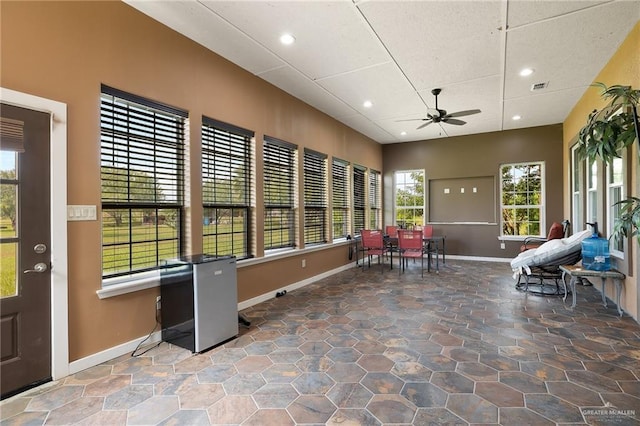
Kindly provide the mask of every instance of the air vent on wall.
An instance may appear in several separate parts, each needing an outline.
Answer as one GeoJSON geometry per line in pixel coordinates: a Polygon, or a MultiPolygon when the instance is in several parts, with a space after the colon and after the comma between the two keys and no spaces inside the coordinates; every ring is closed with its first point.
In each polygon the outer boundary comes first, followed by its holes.
{"type": "Polygon", "coordinates": [[[549,82],[548,81],[546,82],[542,82],[533,84],[531,87],[531,91],[535,91],[544,89],[548,87],[549,82]]]}

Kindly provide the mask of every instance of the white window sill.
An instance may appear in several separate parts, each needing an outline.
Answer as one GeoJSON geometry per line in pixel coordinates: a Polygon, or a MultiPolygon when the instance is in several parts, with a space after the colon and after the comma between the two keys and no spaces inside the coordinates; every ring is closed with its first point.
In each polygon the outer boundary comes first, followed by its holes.
{"type": "MultiPolygon", "coordinates": [[[[160,271],[156,270],[147,272],[106,279],[102,283],[103,287],[95,292],[100,299],[104,299],[160,286],[160,271]]],[[[285,258],[322,250],[351,242],[348,240],[343,240],[342,242],[334,241],[333,245],[330,243],[318,245],[303,249],[285,249],[272,252],[263,257],[247,259],[238,261],[237,266],[239,268],[285,258]]]]}
{"type": "Polygon", "coordinates": [[[523,241],[527,238],[546,238],[543,236],[499,236],[497,237],[499,241],[517,241],[521,242],[523,241]]]}
{"type": "Polygon", "coordinates": [[[103,287],[96,292],[99,298],[103,299],[121,295],[141,290],[142,290],[160,286],[160,272],[158,269],[157,271],[153,271],[113,278],[103,280],[103,287]]]}

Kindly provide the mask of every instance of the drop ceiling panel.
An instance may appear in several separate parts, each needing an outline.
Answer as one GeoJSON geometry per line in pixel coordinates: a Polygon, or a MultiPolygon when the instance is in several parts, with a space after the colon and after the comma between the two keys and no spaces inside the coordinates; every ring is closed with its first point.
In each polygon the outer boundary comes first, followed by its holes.
{"type": "Polygon", "coordinates": [[[385,130],[375,123],[367,119],[361,115],[354,115],[347,117],[343,117],[339,120],[346,125],[363,134],[381,143],[393,142],[397,141],[396,137],[385,130]]]}
{"type": "Polygon", "coordinates": [[[529,0],[531,1],[513,1],[509,2],[508,13],[508,24],[511,29],[516,27],[551,18],[560,16],[591,7],[600,4],[606,3],[606,1],[594,1],[588,0],[570,1],[529,0]]]}
{"type": "Polygon", "coordinates": [[[260,77],[290,94],[313,106],[323,112],[335,118],[354,115],[356,111],[343,102],[320,87],[297,71],[288,66],[269,71],[260,75],[260,77]]]}
{"type": "Polygon", "coordinates": [[[515,99],[506,100],[504,104],[504,129],[510,129],[555,124],[563,121],[588,87],[586,86],[579,87],[515,99]],[[518,121],[514,121],[510,118],[517,114],[523,117],[518,121]]]}
{"type": "Polygon", "coordinates": [[[244,2],[230,2],[202,0],[203,4],[235,25],[238,29],[252,38],[259,41],[262,45],[312,79],[317,79],[389,61],[388,54],[362,19],[351,1],[333,1],[293,2],[287,1],[265,2],[256,1],[244,2]],[[296,43],[286,47],[279,42],[280,34],[288,32],[296,36],[296,43]]]}
{"type": "Polygon", "coordinates": [[[128,4],[207,48],[250,72],[255,74],[284,65],[283,61],[267,50],[196,1],[146,1],[124,0],[128,4]]]}
{"type": "Polygon", "coordinates": [[[481,120],[473,121],[469,121],[467,125],[461,126],[455,126],[444,124],[443,126],[448,136],[461,136],[471,134],[493,132],[501,130],[501,119],[497,117],[491,118],[486,118],[486,117],[481,120]]]}
{"type": "Polygon", "coordinates": [[[505,70],[505,100],[531,95],[530,84],[549,81],[548,91],[553,91],[582,86],[590,84],[610,58],[640,17],[640,2],[617,2],[583,10],[574,14],[509,31],[507,35],[507,60],[505,70]],[[521,78],[518,74],[522,67],[533,67],[536,73],[526,78],[521,78]]]}
{"type": "Polygon", "coordinates": [[[430,89],[439,85],[497,74],[500,70],[500,2],[491,1],[471,2],[369,2],[358,5],[401,68],[413,83],[417,90],[430,89]]]}
{"type": "Polygon", "coordinates": [[[343,74],[318,81],[318,84],[339,98],[366,117],[372,120],[389,117],[396,117],[411,114],[426,112],[426,107],[406,79],[394,64],[390,62],[385,64],[375,66],[348,73],[343,74]],[[370,100],[374,105],[370,108],[366,108],[362,105],[365,100],[370,100]]]}

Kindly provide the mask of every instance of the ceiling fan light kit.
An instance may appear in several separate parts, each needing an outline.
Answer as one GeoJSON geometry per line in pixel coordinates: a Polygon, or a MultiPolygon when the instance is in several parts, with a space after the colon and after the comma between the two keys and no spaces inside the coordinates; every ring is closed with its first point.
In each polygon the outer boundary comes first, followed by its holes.
{"type": "Polygon", "coordinates": [[[447,111],[438,107],[438,96],[442,90],[441,88],[435,88],[430,91],[435,96],[435,109],[430,109],[426,118],[420,119],[398,120],[396,121],[424,121],[424,123],[418,126],[417,130],[421,129],[432,123],[444,123],[454,125],[463,125],[467,122],[456,118],[476,114],[482,111],[478,109],[467,110],[451,113],[447,113],[447,111]]]}

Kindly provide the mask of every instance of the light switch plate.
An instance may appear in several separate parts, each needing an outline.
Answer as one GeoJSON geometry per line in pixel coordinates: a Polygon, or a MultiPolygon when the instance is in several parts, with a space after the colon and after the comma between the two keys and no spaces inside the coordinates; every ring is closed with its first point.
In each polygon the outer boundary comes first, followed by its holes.
{"type": "Polygon", "coordinates": [[[67,205],[67,217],[68,221],[92,221],[97,220],[97,210],[95,205],[67,205]]]}

